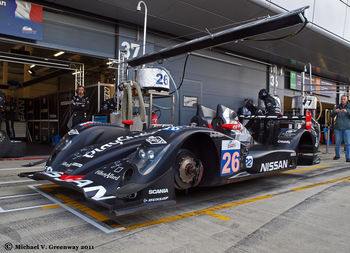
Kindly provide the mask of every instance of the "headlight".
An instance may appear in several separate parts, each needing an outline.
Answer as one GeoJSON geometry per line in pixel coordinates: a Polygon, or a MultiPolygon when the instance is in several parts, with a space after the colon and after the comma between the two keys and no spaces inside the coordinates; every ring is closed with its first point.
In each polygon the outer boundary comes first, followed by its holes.
{"type": "Polygon", "coordinates": [[[153,160],[155,158],[155,154],[153,150],[148,150],[148,151],[141,148],[138,152],[138,154],[139,158],[143,159],[147,159],[146,158],[150,160],[153,160]]]}
{"type": "Polygon", "coordinates": [[[153,150],[149,150],[147,153],[147,158],[151,160],[153,160],[155,156],[155,155],[153,150]]]}
{"type": "Polygon", "coordinates": [[[138,153],[138,154],[141,159],[145,159],[146,157],[146,151],[145,153],[144,149],[140,149],[138,153]]]}

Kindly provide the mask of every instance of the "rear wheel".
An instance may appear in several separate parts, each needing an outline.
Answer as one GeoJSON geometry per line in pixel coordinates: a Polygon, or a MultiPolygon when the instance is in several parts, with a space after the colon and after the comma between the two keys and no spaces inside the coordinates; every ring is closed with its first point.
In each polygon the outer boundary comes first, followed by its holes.
{"type": "Polygon", "coordinates": [[[196,154],[187,149],[180,149],[177,155],[175,166],[175,170],[174,174],[175,180],[175,188],[179,190],[186,190],[192,187],[196,187],[200,182],[202,178],[204,169],[202,163],[196,154]]]}

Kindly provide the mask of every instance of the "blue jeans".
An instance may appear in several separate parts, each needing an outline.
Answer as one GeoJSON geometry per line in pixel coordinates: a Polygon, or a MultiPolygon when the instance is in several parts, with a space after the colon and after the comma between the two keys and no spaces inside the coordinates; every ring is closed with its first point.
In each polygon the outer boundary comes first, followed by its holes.
{"type": "Polygon", "coordinates": [[[343,140],[344,140],[344,142],[346,150],[346,158],[350,158],[350,129],[336,129],[334,130],[335,136],[335,153],[336,157],[340,157],[340,146],[343,140]]]}

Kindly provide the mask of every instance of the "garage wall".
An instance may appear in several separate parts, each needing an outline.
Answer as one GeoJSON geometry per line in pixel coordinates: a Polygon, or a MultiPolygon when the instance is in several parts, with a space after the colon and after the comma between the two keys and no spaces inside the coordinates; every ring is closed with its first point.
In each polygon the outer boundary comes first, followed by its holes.
{"type": "MultiPolygon", "coordinates": [[[[196,109],[183,106],[183,96],[197,96],[199,103],[216,110],[217,103],[223,104],[235,110],[239,108],[243,102],[243,98],[252,98],[257,105],[258,100],[257,95],[260,89],[266,88],[266,65],[245,60],[231,56],[217,53],[207,50],[203,50],[196,53],[218,59],[209,59],[205,57],[194,55],[189,56],[186,70],[184,83],[179,91],[179,97],[177,101],[175,114],[176,124],[188,124],[195,113],[196,109]],[[228,61],[222,63],[220,60],[228,61]]],[[[165,60],[161,66],[166,67],[171,73],[177,85],[180,83],[183,71],[183,66],[186,55],[182,55],[165,60]]],[[[147,38],[147,43],[157,51],[167,46],[174,45],[175,41],[170,41],[165,38],[150,34],[147,38]]],[[[123,38],[128,38],[136,44],[142,45],[142,41],[135,39],[139,36],[136,31],[121,27],[118,34],[123,38]]],[[[165,111],[162,115],[162,120],[169,122],[170,118],[165,111]]],[[[159,100],[154,102],[163,106],[168,106],[171,104],[159,100]]],[[[153,63],[154,67],[160,64],[153,63]]],[[[140,51],[139,56],[143,53],[140,51]]],[[[140,37],[142,40],[142,33],[140,37]]]]}
{"type": "Polygon", "coordinates": [[[114,58],[115,52],[115,25],[100,22],[92,21],[86,19],[73,17],[65,14],[49,12],[44,10],[43,15],[43,41],[37,41],[38,45],[50,48],[61,49],[65,51],[70,51],[104,57],[114,58]]]}

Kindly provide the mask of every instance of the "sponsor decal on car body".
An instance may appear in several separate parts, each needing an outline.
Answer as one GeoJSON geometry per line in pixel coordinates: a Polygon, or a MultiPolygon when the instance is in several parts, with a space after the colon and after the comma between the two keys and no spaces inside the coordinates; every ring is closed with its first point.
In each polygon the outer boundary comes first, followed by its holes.
{"type": "Polygon", "coordinates": [[[148,194],[152,195],[153,194],[162,194],[170,192],[168,190],[168,188],[164,188],[162,189],[150,189],[148,192],[148,194]]]}
{"type": "Polygon", "coordinates": [[[90,198],[97,201],[101,201],[102,200],[116,198],[116,196],[105,196],[106,192],[107,192],[105,188],[104,187],[100,185],[94,186],[88,186],[95,182],[88,180],[83,180],[85,179],[79,180],[78,180],[69,179],[65,180],[59,178],[65,173],[61,172],[41,172],[44,174],[52,178],[57,181],[61,181],[68,182],[76,184],[77,187],[82,188],[82,190],[86,193],[91,192],[95,192],[95,194],[90,198]]]}
{"type": "Polygon", "coordinates": [[[260,172],[266,172],[276,170],[287,168],[288,168],[288,160],[282,160],[278,161],[275,161],[263,163],[262,162],[260,172]]]}
{"type": "Polygon", "coordinates": [[[133,136],[121,136],[119,137],[115,140],[101,146],[85,153],[85,154],[81,155],[86,158],[93,158],[97,152],[102,152],[114,146],[121,145],[128,141],[133,140],[137,138],[146,136],[154,134],[156,131],[155,132],[143,133],[133,136]]]}
{"type": "Polygon", "coordinates": [[[162,144],[167,144],[167,143],[162,137],[158,136],[151,136],[146,139],[146,140],[149,144],[153,145],[162,144]]]}
{"type": "Polygon", "coordinates": [[[167,196],[165,197],[158,198],[144,199],[144,201],[145,203],[150,202],[155,202],[167,200],[169,197],[167,196]]]}

